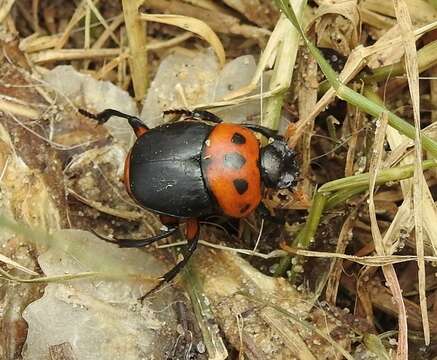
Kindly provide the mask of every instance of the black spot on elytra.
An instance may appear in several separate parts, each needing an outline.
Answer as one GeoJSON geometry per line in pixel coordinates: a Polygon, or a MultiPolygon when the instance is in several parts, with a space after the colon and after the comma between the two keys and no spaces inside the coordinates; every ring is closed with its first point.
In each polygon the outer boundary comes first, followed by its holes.
{"type": "Polygon", "coordinates": [[[240,195],[244,194],[247,191],[248,187],[248,182],[244,179],[235,179],[233,182],[235,188],[240,195]]]}
{"type": "Polygon", "coordinates": [[[246,138],[241,134],[237,132],[235,133],[234,133],[231,139],[232,143],[240,145],[243,144],[245,144],[246,140],[246,138]]]}
{"type": "Polygon", "coordinates": [[[224,156],[224,163],[225,167],[230,168],[237,170],[238,170],[246,163],[246,159],[240,154],[236,152],[232,152],[234,153],[229,153],[224,156]]]}
{"type": "Polygon", "coordinates": [[[244,206],[240,208],[240,213],[242,214],[246,212],[250,207],[250,204],[245,204],[244,206]]]}

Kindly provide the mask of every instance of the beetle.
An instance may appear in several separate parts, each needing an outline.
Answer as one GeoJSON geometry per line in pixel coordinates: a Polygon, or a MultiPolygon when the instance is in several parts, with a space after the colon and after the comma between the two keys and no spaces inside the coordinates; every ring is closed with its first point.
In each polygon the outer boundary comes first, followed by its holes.
{"type": "Polygon", "coordinates": [[[166,229],[154,236],[144,239],[112,239],[98,235],[104,240],[115,243],[122,247],[143,247],[170,236],[176,232],[180,223],[186,222],[185,236],[188,244],[183,253],[183,258],[169,271],[160,278],[158,284],[147,293],[144,297],[175,277],[187,262],[197,247],[199,235],[199,218],[220,213],[233,218],[245,218],[258,208],[266,214],[266,209],[261,201],[264,188],[284,189],[293,187],[296,183],[298,168],[294,151],[288,147],[284,139],[271,129],[253,124],[239,124],[225,123],[213,113],[198,109],[191,111],[184,109],[166,110],[163,114],[176,114],[183,119],[150,129],[137,117],[126,114],[113,109],[107,109],[97,114],[93,114],[79,108],[80,113],[103,124],[114,116],[126,119],[138,137],[126,157],[124,173],[124,182],[127,191],[134,201],[142,207],[158,214],[166,229]],[[261,147],[255,133],[259,133],[269,139],[268,145],[261,147]]]}

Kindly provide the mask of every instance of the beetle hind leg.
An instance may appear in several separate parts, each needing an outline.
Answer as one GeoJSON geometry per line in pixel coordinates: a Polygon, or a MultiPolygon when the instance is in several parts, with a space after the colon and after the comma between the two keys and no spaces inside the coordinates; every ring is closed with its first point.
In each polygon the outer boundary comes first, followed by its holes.
{"type": "Polygon", "coordinates": [[[142,247],[147,246],[157,241],[168,237],[175,233],[178,229],[178,227],[170,227],[165,231],[163,231],[157,235],[146,238],[140,239],[134,239],[112,238],[106,237],[101,235],[97,233],[91,229],[90,231],[99,238],[107,242],[112,243],[117,245],[121,248],[138,248],[142,247]]]}
{"type": "Polygon", "coordinates": [[[182,260],[177,263],[174,267],[158,279],[159,283],[155,286],[138,300],[143,301],[146,297],[160,288],[164,284],[172,281],[183,268],[187,263],[196,249],[198,244],[199,234],[200,229],[198,219],[188,219],[186,226],[186,236],[188,243],[182,254],[182,260]]]}

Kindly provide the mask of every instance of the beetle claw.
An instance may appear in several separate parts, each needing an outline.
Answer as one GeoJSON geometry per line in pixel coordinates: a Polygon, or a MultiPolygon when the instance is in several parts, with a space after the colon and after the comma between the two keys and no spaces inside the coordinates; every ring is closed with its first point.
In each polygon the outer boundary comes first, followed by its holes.
{"type": "Polygon", "coordinates": [[[143,295],[137,299],[140,303],[144,303],[142,302],[150,295],[158,290],[166,283],[164,278],[162,277],[161,277],[157,279],[158,283],[158,284],[154,286],[143,295]]]}

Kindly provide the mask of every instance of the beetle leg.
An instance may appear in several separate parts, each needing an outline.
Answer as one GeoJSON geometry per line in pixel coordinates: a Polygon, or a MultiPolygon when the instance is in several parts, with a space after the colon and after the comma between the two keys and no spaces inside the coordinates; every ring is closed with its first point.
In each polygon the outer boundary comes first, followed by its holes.
{"type": "Polygon", "coordinates": [[[267,138],[271,138],[275,139],[282,138],[281,136],[276,133],[278,132],[274,130],[260,125],[247,123],[245,123],[239,124],[255,132],[259,133],[267,138]]]}
{"type": "Polygon", "coordinates": [[[130,125],[134,131],[137,137],[142,135],[150,129],[137,117],[123,113],[114,109],[106,109],[99,113],[95,114],[89,112],[83,109],[77,110],[83,115],[92,119],[96,120],[99,124],[103,124],[109,120],[113,116],[122,118],[127,119],[130,125]]]}
{"type": "Polygon", "coordinates": [[[208,111],[199,109],[195,109],[191,111],[186,109],[171,109],[163,111],[164,116],[165,115],[170,114],[185,115],[186,117],[200,120],[215,123],[221,123],[223,120],[216,115],[208,111]]]}
{"type": "Polygon", "coordinates": [[[220,123],[224,121],[221,118],[214,114],[206,110],[194,109],[192,112],[192,117],[198,119],[205,121],[216,123],[220,123]]]}
{"type": "Polygon", "coordinates": [[[261,201],[256,210],[257,210],[261,217],[272,222],[276,224],[280,224],[281,225],[285,224],[285,220],[283,217],[273,216],[271,214],[267,207],[265,206],[263,202],[262,203],[261,201]]]}
{"type": "Polygon", "coordinates": [[[196,249],[198,244],[199,234],[199,222],[197,218],[187,219],[186,230],[186,236],[188,243],[182,254],[183,257],[181,261],[177,263],[174,267],[158,279],[159,283],[155,286],[139,299],[141,301],[145,299],[148,295],[154,292],[160,288],[164,283],[167,283],[174,279],[187,263],[192,255],[196,249]]]}
{"type": "Polygon", "coordinates": [[[160,215],[159,218],[160,218],[160,222],[164,225],[169,227],[172,226],[178,226],[179,222],[178,218],[172,217],[174,216],[164,215],[160,215]]]}
{"type": "Polygon", "coordinates": [[[112,238],[106,237],[99,234],[94,231],[95,230],[90,229],[91,232],[99,238],[107,242],[111,243],[116,244],[121,248],[136,248],[143,247],[170,236],[178,230],[178,227],[173,226],[168,228],[168,230],[162,232],[154,236],[142,239],[132,239],[112,238]]]}

